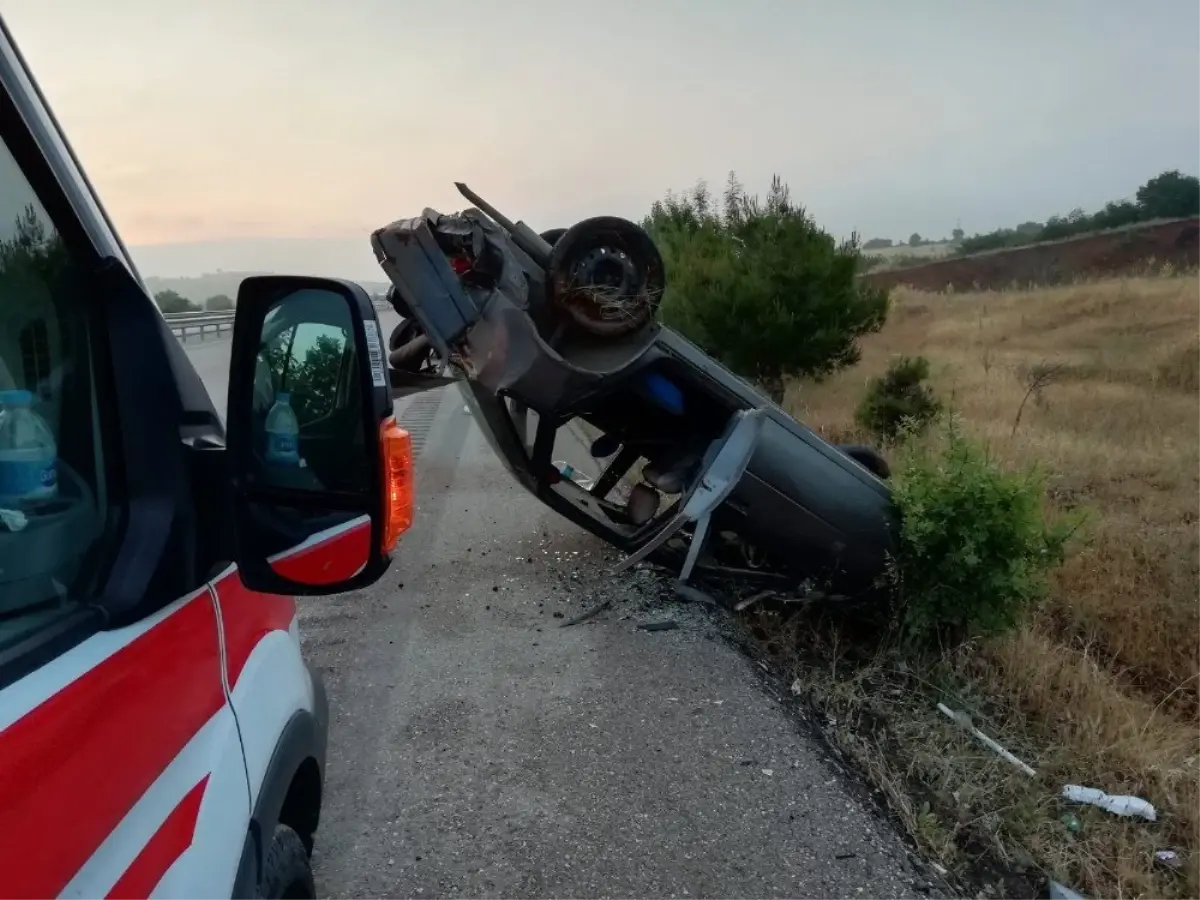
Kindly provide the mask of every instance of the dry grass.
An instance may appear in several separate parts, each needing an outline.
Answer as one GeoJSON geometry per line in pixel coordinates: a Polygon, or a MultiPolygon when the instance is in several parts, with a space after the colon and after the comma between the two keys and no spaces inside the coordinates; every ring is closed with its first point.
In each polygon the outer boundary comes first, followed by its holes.
{"type": "MultiPolygon", "coordinates": [[[[899,717],[888,739],[903,745],[907,721],[913,736],[902,776],[949,792],[986,819],[991,846],[1005,856],[1028,854],[1034,864],[1096,896],[1200,896],[1200,816],[1200,533],[1197,528],[1200,475],[1200,289],[1195,275],[1107,280],[1042,290],[937,295],[898,290],[888,326],[865,342],[862,363],[822,385],[792,385],[788,398],[791,411],[828,436],[844,439],[854,434],[853,413],[869,377],[881,373],[896,354],[927,356],[938,392],[1005,465],[1041,464],[1050,474],[1050,503],[1064,510],[1087,509],[1089,540],[1058,573],[1053,597],[1024,629],[950,661],[955,686],[1005,738],[1026,749],[1042,777],[1031,783],[967,741],[958,754],[945,752],[954,731],[942,722],[899,717]],[[1058,822],[1057,786],[1067,781],[1144,796],[1160,810],[1157,825],[1131,823],[1094,810],[1074,810],[1084,828],[1075,836],[1058,822]],[[1171,847],[1186,853],[1184,870],[1176,874],[1153,862],[1153,850],[1171,847]]],[[[914,814],[914,831],[942,833],[914,814]]],[[[962,811],[950,829],[962,835],[962,811]]]]}

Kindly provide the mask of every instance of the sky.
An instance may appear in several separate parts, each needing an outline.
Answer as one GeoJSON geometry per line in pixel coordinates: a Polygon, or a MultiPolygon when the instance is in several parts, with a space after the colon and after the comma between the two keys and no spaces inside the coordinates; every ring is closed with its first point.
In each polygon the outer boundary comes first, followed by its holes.
{"type": "Polygon", "coordinates": [[[749,190],[764,192],[777,172],[821,225],[838,236],[939,238],[960,226],[971,234],[1131,196],[1146,179],[1166,169],[1200,171],[1200,6],[1193,0],[904,0],[573,0],[428,0],[0,0],[0,11],[145,275],[192,275],[207,271],[264,269],[378,278],[367,241],[371,229],[431,207],[450,212],[466,205],[452,185],[463,180],[511,217],[545,230],[600,213],[639,218],[654,200],[704,179],[718,191],[732,168],[749,190]]]}

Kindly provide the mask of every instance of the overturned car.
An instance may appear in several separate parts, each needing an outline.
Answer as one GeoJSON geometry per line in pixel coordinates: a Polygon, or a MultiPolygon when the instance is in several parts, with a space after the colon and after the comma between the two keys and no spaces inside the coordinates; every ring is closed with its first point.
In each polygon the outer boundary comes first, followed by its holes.
{"type": "Polygon", "coordinates": [[[543,234],[511,221],[461,184],[457,185],[472,206],[454,215],[427,209],[419,216],[394,222],[371,235],[372,250],[394,286],[388,297],[403,318],[390,340],[390,375],[397,396],[457,381],[479,426],[508,470],[547,506],[629,554],[622,566],[656,554],[678,553],[682,581],[703,570],[755,572],[808,584],[822,594],[849,597],[868,591],[884,568],[896,531],[884,461],[869,448],[833,446],[674,331],[656,321],[667,274],[654,242],[642,228],[622,218],[599,217],[543,234]],[[585,422],[592,456],[603,466],[595,480],[573,478],[571,468],[555,464],[560,431],[578,420],[585,422]]]}

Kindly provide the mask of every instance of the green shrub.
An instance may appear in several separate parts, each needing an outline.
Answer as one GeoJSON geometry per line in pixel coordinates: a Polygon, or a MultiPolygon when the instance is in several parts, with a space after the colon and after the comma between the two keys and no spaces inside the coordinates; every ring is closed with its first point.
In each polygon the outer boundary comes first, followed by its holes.
{"type": "Polygon", "coordinates": [[[910,431],[921,431],[939,414],[941,407],[932,390],[925,382],[929,375],[929,361],[923,357],[900,357],[892,362],[883,376],[871,379],[866,392],[856,411],[856,421],[863,428],[887,443],[894,442],[905,428],[910,431]]]}
{"type": "Polygon", "coordinates": [[[199,311],[199,307],[173,290],[165,290],[154,294],[154,300],[164,314],[170,314],[199,311]]]}
{"type": "Polygon", "coordinates": [[[218,294],[208,298],[204,303],[204,309],[207,311],[227,311],[236,309],[234,300],[225,294],[218,294]]]}
{"type": "Polygon", "coordinates": [[[976,636],[992,635],[1010,629],[1048,592],[1048,574],[1062,562],[1066,543],[1078,522],[1046,519],[1043,508],[1044,482],[1037,471],[1006,473],[989,457],[985,449],[963,436],[951,421],[941,442],[908,441],[893,480],[893,501],[900,518],[900,538],[889,569],[900,604],[900,626],[907,641],[955,643],[976,636]]]}
{"type": "Polygon", "coordinates": [[[797,377],[820,378],[859,360],[858,337],[881,328],[888,310],[888,291],[860,282],[861,258],[856,237],[840,243],[818,226],[802,207],[792,202],[786,185],[775,177],[764,201],[747,194],[732,173],[720,207],[702,183],[682,198],[670,196],[655,205],[644,223],[663,255],[667,273],[667,287],[661,308],[663,320],[739,375],[762,386],[776,402],[781,401],[786,379],[797,377]]]}

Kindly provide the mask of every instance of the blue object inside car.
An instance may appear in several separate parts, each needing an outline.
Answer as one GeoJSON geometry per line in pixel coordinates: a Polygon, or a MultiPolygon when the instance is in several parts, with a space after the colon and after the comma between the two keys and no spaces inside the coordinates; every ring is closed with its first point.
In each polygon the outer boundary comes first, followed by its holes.
{"type": "Polygon", "coordinates": [[[650,373],[643,377],[641,386],[645,395],[652,401],[673,415],[680,416],[684,415],[684,397],[682,391],[672,382],[663,375],[656,373],[650,373]]]}

